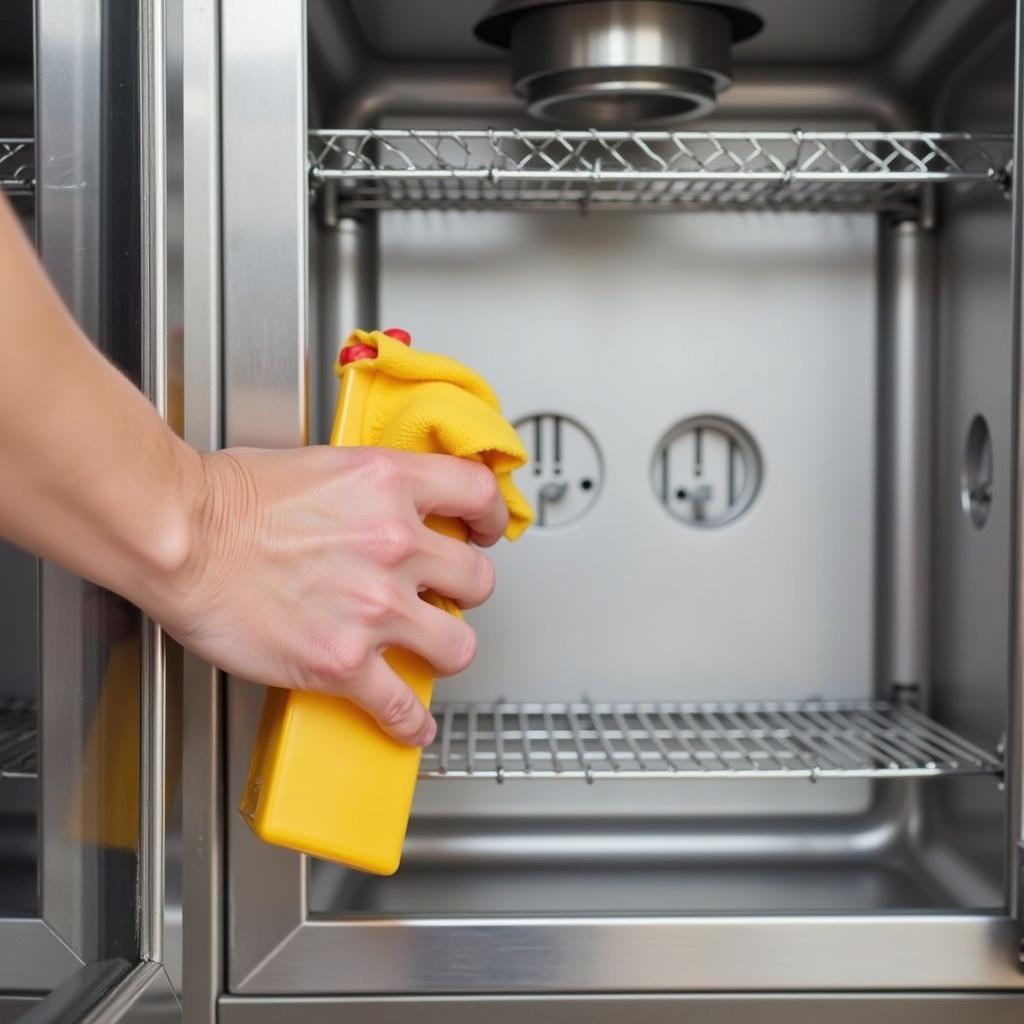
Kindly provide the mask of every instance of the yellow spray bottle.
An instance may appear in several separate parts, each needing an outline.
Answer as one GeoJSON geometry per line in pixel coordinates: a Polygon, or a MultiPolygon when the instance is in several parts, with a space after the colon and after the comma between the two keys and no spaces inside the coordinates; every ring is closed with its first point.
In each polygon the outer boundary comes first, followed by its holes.
{"type": "MultiPolygon", "coordinates": [[[[401,745],[385,734],[371,717],[345,698],[271,687],[266,698],[240,811],[255,833],[265,840],[382,876],[396,872],[400,861],[420,760],[420,750],[401,745]]],[[[365,444],[364,415],[375,375],[373,347],[357,344],[342,350],[344,368],[330,444],[347,446],[365,444]]],[[[418,655],[393,647],[384,655],[392,668],[407,683],[424,705],[429,707],[434,680],[432,668],[418,655]]],[[[461,521],[428,516],[428,526],[465,541],[468,535],[461,521]]],[[[407,332],[394,329],[384,333],[408,345],[407,332]]]]}

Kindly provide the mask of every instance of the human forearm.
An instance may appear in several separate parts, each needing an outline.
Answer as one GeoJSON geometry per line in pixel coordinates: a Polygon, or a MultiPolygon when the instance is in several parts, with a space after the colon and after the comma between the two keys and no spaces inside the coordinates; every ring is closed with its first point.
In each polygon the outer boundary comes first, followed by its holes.
{"type": "Polygon", "coordinates": [[[232,674],[263,683],[348,695],[403,743],[428,743],[434,727],[429,714],[382,656],[393,645],[421,654],[441,675],[461,671],[475,654],[475,636],[469,626],[421,599],[428,589],[470,608],[488,599],[495,579],[490,561],[473,547],[435,533],[423,521],[430,514],[462,518],[479,544],[493,544],[505,530],[509,514],[492,473],[482,465],[442,455],[410,455],[370,449],[235,450],[201,456],[175,436],[144,397],[89,343],[62,306],[4,201],[0,198],[0,505],[1,535],[131,599],[190,649],[232,674]]]}
{"type": "Polygon", "coordinates": [[[188,555],[194,498],[201,469],[198,456],[166,427],[144,396],[91,346],[60,302],[6,202],[0,201],[0,366],[0,534],[144,605],[151,603],[162,577],[174,572],[188,555]]]}

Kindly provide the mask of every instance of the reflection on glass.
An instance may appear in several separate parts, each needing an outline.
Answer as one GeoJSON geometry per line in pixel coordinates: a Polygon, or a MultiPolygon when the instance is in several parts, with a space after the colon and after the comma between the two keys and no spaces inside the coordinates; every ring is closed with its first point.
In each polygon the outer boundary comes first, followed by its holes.
{"type": "Polygon", "coordinates": [[[44,916],[85,960],[134,957],[137,946],[137,897],[140,830],[141,736],[141,617],[137,610],[116,596],[46,564],[43,574],[43,691],[41,731],[43,832],[42,887],[44,916]]]}
{"type": "Polygon", "coordinates": [[[87,725],[80,786],[76,788],[70,810],[69,825],[71,834],[82,842],[113,850],[134,851],[138,845],[140,792],[133,782],[137,777],[140,754],[140,672],[141,658],[138,614],[108,593],[94,590],[88,595],[98,602],[96,627],[101,650],[99,661],[104,663],[95,708],[87,725]]]}
{"type": "Polygon", "coordinates": [[[37,695],[39,668],[38,567],[36,559],[12,546],[0,542],[0,916],[23,917],[35,915],[38,911],[37,858],[37,695]]]}
{"type": "MultiPolygon", "coordinates": [[[[44,917],[85,960],[135,956],[137,945],[137,897],[140,824],[141,615],[121,599],[7,545],[0,545],[0,776],[0,917],[44,917]]],[[[180,728],[179,704],[171,701],[168,725],[175,736],[180,728]]]]}

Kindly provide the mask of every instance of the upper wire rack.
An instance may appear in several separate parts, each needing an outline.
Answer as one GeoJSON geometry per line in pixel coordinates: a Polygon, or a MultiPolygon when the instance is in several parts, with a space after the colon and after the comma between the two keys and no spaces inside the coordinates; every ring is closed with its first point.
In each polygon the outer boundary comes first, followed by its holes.
{"type": "Polygon", "coordinates": [[[7,195],[17,197],[32,196],[35,186],[34,140],[25,138],[5,139],[0,138],[0,191],[7,195]]]}
{"type": "Polygon", "coordinates": [[[908,706],[882,701],[796,701],[756,703],[547,703],[444,704],[433,707],[439,726],[436,740],[423,752],[420,775],[427,778],[580,778],[589,781],[605,778],[805,778],[897,778],[1000,773],[1000,760],[908,706]]]}
{"type": "Polygon", "coordinates": [[[921,185],[941,183],[969,187],[984,183],[1007,190],[1012,137],[998,134],[853,131],[731,132],[638,132],[398,129],[394,130],[318,130],[310,133],[310,177],[314,189],[326,182],[337,182],[340,203],[355,209],[638,209],[736,208],[871,210],[912,210],[921,185]]]}

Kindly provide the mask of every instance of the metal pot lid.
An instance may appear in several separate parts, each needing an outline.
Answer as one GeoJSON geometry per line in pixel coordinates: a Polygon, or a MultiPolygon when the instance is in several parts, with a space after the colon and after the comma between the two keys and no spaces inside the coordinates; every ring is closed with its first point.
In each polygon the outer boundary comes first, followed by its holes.
{"type": "MultiPolygon", "coordinates": [[[[594,0],[497,0],[489,12],[475,27],[475,33],[482,41],[505,48],[510,47],[512,24],[524,14],[535,9],[584,2],[594,2],[594,0]]],[[[736,3],[705,2],[705,0],[662,0],[667,3],[685,3],[690,6],[708,7],[719,11],[730,23],[733,41],[738,42],[753,36],[763,27],[764,21],[758,14],[736,3]]]]}

